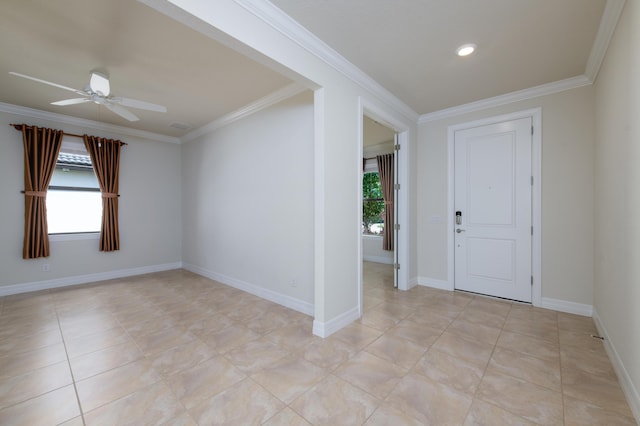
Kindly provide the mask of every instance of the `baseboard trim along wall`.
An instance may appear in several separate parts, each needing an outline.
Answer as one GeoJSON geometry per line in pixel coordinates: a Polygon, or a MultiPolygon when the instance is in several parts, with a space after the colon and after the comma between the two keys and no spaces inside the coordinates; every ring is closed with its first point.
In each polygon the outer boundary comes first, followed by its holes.
{"type": "MultiPolygon", "coordinates": [[[[591,305],[584,304],[557,299],[542,297],[540,306],[539,307],[561,312],[576,314],[578,315],[591,317],[593,314],[593,306],[591,305]]],[[[446,280],[442,280],[425,277],[417,277],[415,280],[419,285],[444,290],[453,291],[453,286],[446,280]]]]}
{"type": "Polygon", "coordinates": [[[314,319],[313,324],[313,334],[323,338],[327,337],[356,320],[360,318],[359,308],[356,307],[326,322],[321,322],[314,319]]]}
{"type": "Polygon", "coordinates": [[[279,293],[273,291],[262,287],[215,272],[206,269],[192,264],[184,263],[182,267],[187,270],[218,282],[246,292],[286,307],[313,317],[315,312],[313,304],[279,293]]]}
{"type": "Polygon", "coordinates": [[[133,276],[182,268],[182,262],[170,263],[133,268],[83,275],[66,277],[49,280],[0,286],[0,296],[6,296],[10,295],[51,289],[77,285],[133,276]]]}
{"type": "Polygon", "coordinates": [[[609,337],[608,333],[597,313],[594,309],[593,314],[593,318],[600,336],[604,338],[604,345],[607,353],[617,375],[624,393],[635,418],[640,423],[640,392],[634,385],[616,349],[609,337]]]}

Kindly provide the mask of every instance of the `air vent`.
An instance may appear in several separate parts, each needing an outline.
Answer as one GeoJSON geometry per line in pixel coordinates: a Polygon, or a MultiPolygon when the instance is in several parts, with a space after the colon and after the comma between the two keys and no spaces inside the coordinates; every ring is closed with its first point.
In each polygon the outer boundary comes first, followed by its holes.
{"type": "Polygon", "coordinates": [[[192,127],[190,124],[182,122],[173,122],[168,126],[181,130],[187,130],[191,128],[192,127]]]}

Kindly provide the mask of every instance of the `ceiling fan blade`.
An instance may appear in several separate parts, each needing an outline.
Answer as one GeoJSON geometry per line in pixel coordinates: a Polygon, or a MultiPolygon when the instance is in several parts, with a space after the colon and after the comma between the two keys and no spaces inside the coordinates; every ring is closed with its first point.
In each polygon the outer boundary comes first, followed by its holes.
{"type": "Polygon", "coordinates": [[[106,107],[116,114],[128,120],[129,121],[139,121],[139,117],[129,111],[121,106],[116,104],[106,102],[104,105],[106,107]]]}
{"type": "Polygon", "coordinates": [[[109,98],[109,101],[123,106],[140,109],[153,111],[158,112],[167,112],[167,107],[159,105],[148,102],[127,98],[117,97],[109,98]]]}
{"type": "Polygon", "coordinates": [[[52,105],[63,106],[73,105],[82,103],[91,102],[91,98],[72,98],[74,99],[69,99],[53,102],[51,103],[52,105]]]}
{"type": "Polygon", "coordinates": [[[86,96],[86,94],[82,91],[65,86],[37,78],[22,74],[10,71],[9,74],[23,78],[38,82],[44,84],[59,88],[65,90],[73,92],[80,95],[86,96]]]}

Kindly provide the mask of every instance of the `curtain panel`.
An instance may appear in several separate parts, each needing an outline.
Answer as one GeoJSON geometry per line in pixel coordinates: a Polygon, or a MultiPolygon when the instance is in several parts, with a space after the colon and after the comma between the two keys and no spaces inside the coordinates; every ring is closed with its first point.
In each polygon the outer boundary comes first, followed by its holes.
{"type": "Polygon", "coordinates": [[[63,131],[22,124],[13,126],[22,132],[23,136],[24,158],[24,200],[25,212],[23,254],[23,259],[32,259],[50,256],[46,206],[46,193],[56,165],[58,156],[62,143],[63,131]]]}
{"type": "Polygon", "coordinates": [[[394,172],[394,154],[385,154],[376,156],[378,166],[378,170],[385,207],[384,214],[383,250],[388,251],[394,251],[394,245],[394,172]]]}
{"type": "Polygon", "coordinates": [[[84,135],[83,137],[85,146],[90,156],[96,176],[98,180],[102,196],[102,202],[103,208],[99,248],[100,251],[116,251],[120,249],[118,215],[118,203],[120,152],[123,142],[118,140],[106,139],[93,136],[84,135]]]}

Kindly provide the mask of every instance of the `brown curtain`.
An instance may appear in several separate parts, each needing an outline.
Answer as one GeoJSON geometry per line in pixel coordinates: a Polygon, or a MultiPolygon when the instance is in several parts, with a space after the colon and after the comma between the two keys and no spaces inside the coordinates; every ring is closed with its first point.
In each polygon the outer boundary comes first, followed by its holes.
{"type": "Polygon", "coordinates": [[[119,250],[118,200],[120,152],[123,142],[116,140],[106,139],[93,136],[84,135],[84,144],[90,156],[95,173],[99,183],[102,196],[103,209],[99,250],[102,251],[114,251],[119,250]]]}
{"type": "Polygon", "coordinates": [[[62,143],[63,131],[59,130],[23,125],[14,125],[15,129],[22,130],[24,151],[24,190],[25,216],[23,250],[23,259],[31,259],[50,256],[46,207],[46,193],[53,174],[62,143]]]}
{"type": "Polygon", "coordinates": [[[385,154],[376,156],[377,160],[378,170],[385,207],[384,212],[384,216],[383,251],[394,251],[394,196],[394,154],[385,154]]]}

